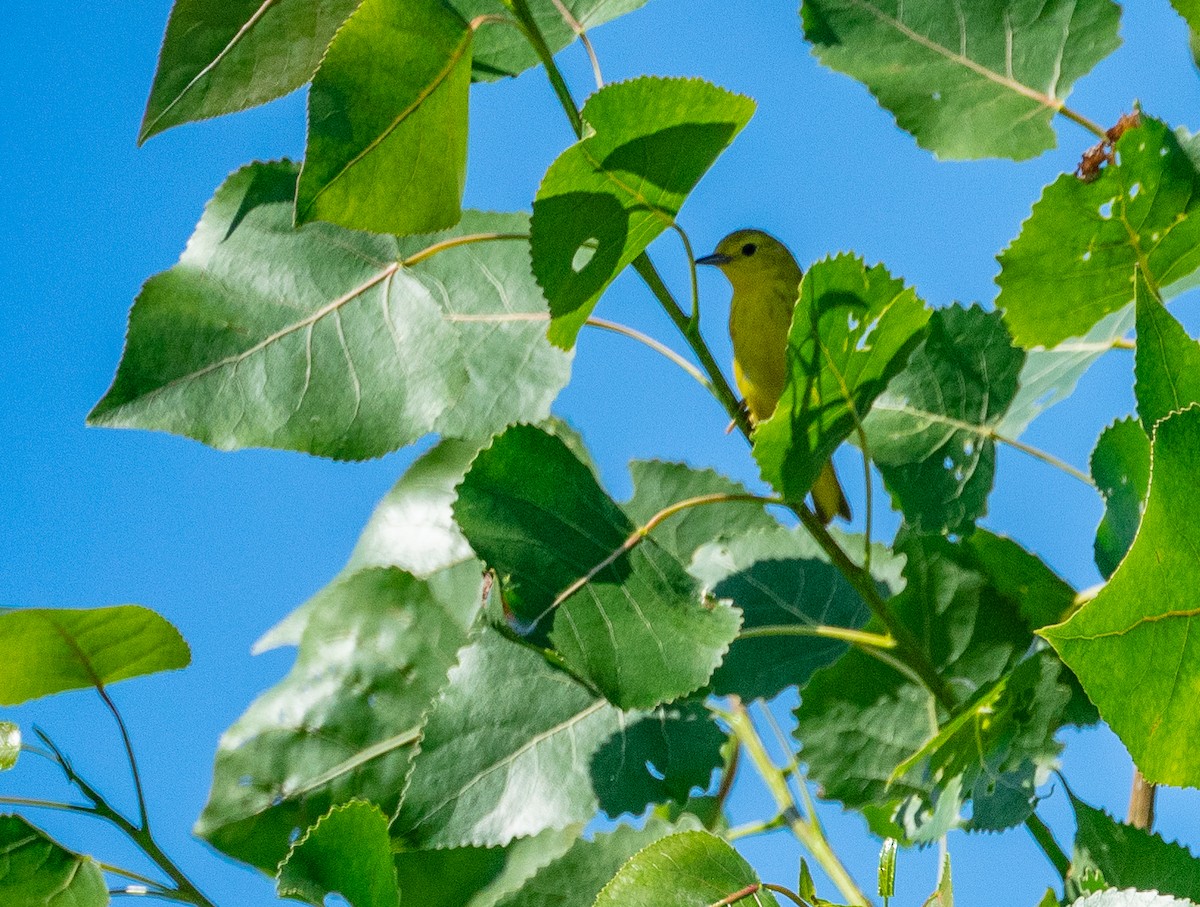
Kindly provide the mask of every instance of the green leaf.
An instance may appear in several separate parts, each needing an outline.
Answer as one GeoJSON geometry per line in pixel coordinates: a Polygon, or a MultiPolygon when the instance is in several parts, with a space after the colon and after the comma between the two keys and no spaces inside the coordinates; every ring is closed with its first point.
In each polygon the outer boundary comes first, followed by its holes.
{"type": "MultiPolygon", "coordinates": [[[[634,488],[633,496],[623,509],[638,526],[645,525],[662,510],[681,501],[711,495],[749,495],[748,489],[740,483],[728,479],[711,469],[698,470],[681,463],[654,461],[633,461],[630,465],[634,488]]],[[[686,509],[667,518],[652,531],[651,538],[685,565],[689,563],[698,548],[717,539],[730,538],[755,529],[769,530],[779,524],[765,512],[762,503],[739,502],[686,509]]]]}
{"type": "Polygon", "coordinates": [[[0,815],[0,901],[12,907],[104,907],[109,904],[108,890],[101,869],[93,858],[76,854],[64,848],[20,816],[0,815]]]}
{"type": "Polygon", "coordinates": [[[622,708],[646,708],[687,694],[705,685],[738,631],[739,615],[729,605],[705,600],[680,563],[650,538],[620,553],[636,527],[600,487],[594,475],[561,440],[533,426],[516,426],[494,440],[476,459],[459,489],[454,515],[475,552],[503,577],[508,608],[522,621],[534,624],[553,613],[550,640],[569,668],[596,686],[612,702],[622,708]],[[606,566],[555,607],[557,598],[605,562],[606,566]]]}
{"type": "Polygon", "coordinates": [[[1190,33],[1190,46],[1193,58],[1197,65],[1200,66],[1200,0],[1171,0],[1172,6],[1187,23],[1190,33]]]}
{"type": "Polygon", "coordinates": [[[387,818],[377,806],[360,800],[332,808],[297,841],[279,867],[277,889],[280,897],[292,898],[322,907],[328,894],[339,893],[351,907],[398,907],[400,900],[396,872],[393,865],[387,818]]]}
{"type": "Polygon", "coordinates": [[[1193,552],[1200,546],[1200,528],[1192,516],[1199,505],[1195,477],[1200,469],[1200,408],[1192,407],[1159,423],[1152,446],[1152,470],[1149,497],[1141,526],[1130,550],[1102,590],[1065,622],[1041,631],[1076,675],[1104,718],[1128,748],[1148,781],[1186,786],[1200,784],[1200,754],[1191,743],[1200,732],[1200,718],[1193,707],[1195,689],[1200,682],[1200,643],[1191,631],[1197,618],[1192,590],[1200,583],[1200,570],[1193,552]]]}
{"type": "Polygon", "coordinates": [[[190,662],[190,650],[177,629],[154,611],[140,606],[126,605],[93,609],[0,608],[0,662],[6,667],[0,674],[0,705],[16,705],[38,698],[72,690],[106,686],[125,679],[186,667],[190,662]]]}
{"type": "Polygon", "coordinates": [[[1134,269],[1141,266],[1149,283],[1161,293],[1171,288],[1182,289],[1200,265],[1200,217],[1191,216],[1200,202],[1200,172],[1179,139],[1161,122],[1144,116],[1139,127],[1127,130],[1115,145],[1118,163],[1104,168],[1096,180],[1088,182],[1072,174],[1062,175],[1044,191],[1017,238],[999,257],[997,308],[1001,308],[1016,343],[1025,347],[1055,345],[1070,337],[1084,334],[1105,316],[1123,308],[1135,298],[1134,269]]]}
{"type": "Polygon", "coordinates": [[[993,484],[995,465],[995,430],[1015,396],[1026,354],[1015,348],[999,314],[958,305],[933,312],[925,340],[914,351],[905,369],[893,378],[864,420],[868,448],[898,509],[903,512],[907,523],[919,532],[966,533],[986,511],[986,503],[993,484]]]}
{"type": "Polygon", "coordinates": [[[140,131],[139,142],[178,124],[239,111],[290,93],[310,79],[335,32],[362,0],[229,0],[217,4],[206,0],[176,0],[167,26],[157,70],[140,131]]]}
{"type": "Polygon", "coordinates": [[[553,343],[569,349],[606,286],[662,232],[672,226],[684,200],[707,170],[751,118],[755,102],[700,80],[643,77],[606,86],[589,99],[581,112],[591,131],[552,163],[536,195],[532,223],[532,252],[534,272],[550,301],[552,319],[549,336],[553,343]]]}
{"type": "Polygon", "coordinates": [[[1121,891],[1109,889],[1088,896],[1072,902],[1072,907],[1194,907],[1194,902],[1163,895],[1153,891],[1147,892],[1129,890],[1121,891]]]}
{"type": "MultiPolygon", "coordinates": [[[[866,622],[870,612],[858,593],[805,532],[777,527],[769,530],[756,530],[704,548],[704,559],[692,567],[717,599],[729,599],[743,612],[743,633],[764,627],[809,628],[819,625],[858,629],[866,622]]],[[[790,686],[803,685],[815,670],[835,661],[847,648],[844,642],[813,636],[779,635],[736,639],[712,679],[711,688],[716,695],[737,695],[747,700],[758,698],[771,699],[790,686]]],[[[857,550],[851,541],[849,551],[857,550]]]]}
{"type": "Polygon", "coordinates": [[[518,890],[499,902],[497,907],[591,907],[599,892],[628,860],[645,847],[683,828],[695,826],[695,820],[685,817],[679,827],[652,818],[641,830],[622,825],[609,833],[597,834],[592,840],[580,839],[562,856],[542,869],[518,890]]]}
{"type": "Polygon", "coordinates": [[[1078,381],[1096,360],[1113,348],[1113,342],[1127,334],[1134,322],[1133,306],[1128,307],[1103,318],[1083,337],[1068,340],[1048,349],[1027,350],[1024,366],[1020,374],[1018,391],[998,429],[999,434],[1016,440],[1042,412],[1072,395],[1078,381]]]}
{"type": "MultiPolygon", "coordinates": [[[[925,779],[911,772],[893,779],[895,769],[937,734],[930,694],[912,678],[859,649],[850,649],[835,664],[817,671],[802,690],[795,735],[802,745],[801,758],[808,764],[811,777],[823,786],[824,795],[853,808],[875,806],[893,811],[908,796],[920,805],[936,793],[925,779]]],[[[1019,617],[1018,606],[994,585],[968,549],[939,537],[910,535],[897,542],[896,553],[906,555],[905,577],[908,585],[890,603],[898,619],[908,627],[931,662],[953,690],[976,690],[990,686],[1007,673],[1030,647],[1030,636],[1019,617]]]]}
{"type": "Polygon", "coordinates": [[[550,830],[534,836],[515,840],[505,847],[469,847],[431,850],[399,851],[393,855],[403,903],[418,899],[422,907],[495,907],[503,898],[518,890],[542,868],[568,851],[583,832],[583,824],[576,824],[561,830],[550,830]]]}
{"type": "MultiPolygon", "coordinates": [[[[538,56],[524,36],[508,22],[480,24],[475,41],[473,75],[476,80],[488,80],[514,76],[539,63],[538,56]]],[[[589,30],[643,6],[648,0],[564,0],[564,4],[579,23],[589,30]]],[[[530,10],[551,50],[556,53],[575,40],[575,35],[552,0],[529,0],[530,10]]],[[[468,22],[481,15],[504,15],[507,11],[501,0],[447,0],[468,22]]]]}
{"type": "Polygon", "coordinates": [[[511,839],[590,820],[599,806],[591,774],[591,757],[621,726],[622,716],[602,698],[548,663],[540,653],[504,638],[495,630],[484,630],[473,645],[461,651],[447,687],[432,709],[393,831],[410,848],[506,845],[511,839]]]}
{"type": "Polygon", "coordinates": [[[520,239],[465,245],[420,258],[421,251],[461,236],[485,233],[523,234],[528,226],[524,215],[468,213],[453,232],[430,237],[397,238],[354,233],[320,223],[292,229],[296,167],[283,162],[253,165],[235,173],[213,197],[179,264],[148,281],[131,313],[127,346],[113,386],[88,417],[92,425],[159,429],[186,435],[223,449],[263,445],[352,460],[379,456],[435,430],[446,436],[481,439],[517,420],[542,418],[567,378],[569,358],[546,343],[538,318],[546,305],[529,272],[528,245],[520,239]],[[522,320],[497,321],[515,314],[522,320]]]}
{"type": "Polygon", "coordinates": [[[963,547],[973,555],[975,563],[1004,599],[1017,603],[1020,614],[1026,625],[1032,631],[1062,620],[1075,606],[1076,591],[1040,559],[1007,537],[996,535],[987,530],[978,529],[963,541],[963,547]]]}
{"type": "Polygon", "coordinates": [[[1102,576],[1109,579],[1132,545],[1142,518],[1150,481],[1150,441],[1141,425],[1132,417],[1117,421],[1102,432],[1091,457],[1091,475],[1105,499],[1106,509],[1097,530],[1094,546],[1095,561],[1102,576]]]}
{"type": "Polygon", "coordinates": [[[1200,900],[1200,861],[1186,848],[1176,843],[1168,843],[1159,835],[1116,821],[1106,813],[1088,805],[1071,794],[1071,800],[1077,826],[1073,867],[1089,867],[1099,871],[1108,885],[1114,888],[1133,888],[1148,889],[1193,900],[1200,900]]]}
{"type": "Polygon", "coordinates": [[[472,28],[443,0],[365,0],[333,39],[314,77],[309,94],[308,142],[296,196],[296,225],[319,220],[377,233],[425,233],[450,227],[459,221],[466,169],[472,28]]]}
{"type": "Polygon", "coordinates": [[[804,0],[801,12],[805,34],[823,64],[862,81],[883,107],[893,113],[899,126],[914,135],[919,145],[944,159],[1010,158],[1018,161],[1030,158],[1056,145],[1051,121],[1075,82],[1118,46],[1119,7],[1110,0],[1053,0],[1031,3],[1015,0],[986,3],[963,3],[941,0],[804,0]]]}
{"type": "Polygon", "coordinates": [[[6,721],[0,721],[0,772],[10,770],[16,766],[21,750],[22,737],[19,725],[6,721]]]}
{"type": "Polygon", "coordinates": [[[889,381],[904,368],[909,356],[921,339],[930,314],[914,291],[890,276],[881,264],[869,269],[857,256],[843,255],[817,262],[804,276],[788,343],[789,380],[774,414],[755,431],[753,452],[765,479],[789,501],[802,501],[835,449],[855,431],[889,381]]]}
{"type": "Polygon", "coordinates": [[[1146,283],[1142,272],[1138,268],[1136,281],[1137,347],[1135,355],[1135,391],[1141,423],[1147,434],[1152,434],[1156,424],[1171,413],[1179,411],[1200,400],[1200,345],[1188,335],[1184,328],[1166,309],[1161,300],[1146,283]]]}
{"type": "MultiPolygon", "coordinates": [[[[725,840],[704,831],[688,831],[663,838],[641,850],[625,864],[601,891],[595,901],[595,907],[707,907],[760,882],[754,870],[725,840]]],[[[753,898],[764,907],[778,907],[770,891],[758,890],[753,898]]]]}
{"type": "Polygon", "coordinates": [[[294,832],[309,827],[335,805],[362,797],[390,811],[395,810],[416,745],[422,716],[442,686],[480,606],[481,576],[477,565],[469,561],[422,581],[396,568],[365,568],[335,581],[311,600],[296,662],[288,676],[257,699],[221,739],[210,796],[195,831],[223,852],[264,869],[272,870],[287,853],[294,832]]]}
{"type": "Polygon", "coordinates": [[[596,751],[592,761],[593,776],[604,781],[598,791],[600,806],[611,818],[625,813],[639,815],[651,804],[686,803],[693,788],[708,789],[714,772],[724,764],[722,748],[728,738],[717,726],[703,702],[687,702],[661,707],[641,717],[635,717],[596,751]]]}

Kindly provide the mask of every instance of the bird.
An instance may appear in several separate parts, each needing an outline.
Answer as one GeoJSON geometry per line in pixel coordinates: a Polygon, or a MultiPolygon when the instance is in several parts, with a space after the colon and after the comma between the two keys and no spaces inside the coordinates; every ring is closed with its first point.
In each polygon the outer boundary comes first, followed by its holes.
{"type": "MultiPolygon", "coordinates": [[[[787,344],[803,272],[793,255],[781,241],[761,230],[743,229],[729,234],[718,243],[713,253],[696,260],[696,265],[714,265],[725,275],[733,289],[729,321],[734,357],[734,377],[753,425],[770,418],[786,386],[788,374],[787,344]]],[[[837,515],[849,520],[851,516],[849,504],[830,461],[826,463],[811,491],[815,513],[826,525],[837,515]]]]}

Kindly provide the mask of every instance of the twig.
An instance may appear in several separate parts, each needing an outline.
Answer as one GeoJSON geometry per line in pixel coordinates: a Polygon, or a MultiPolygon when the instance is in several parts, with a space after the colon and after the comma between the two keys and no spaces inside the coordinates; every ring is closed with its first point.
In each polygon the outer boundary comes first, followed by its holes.
{"type": "Polygon", "coordinates": [[[1135,767],[1130,796],[1126,823],[1135,827],[1149,832],[1152,828],[1155,820],[1156,794],[1157,789],[1156,785],[1147,781],[1141,771],[1135,767]]]}

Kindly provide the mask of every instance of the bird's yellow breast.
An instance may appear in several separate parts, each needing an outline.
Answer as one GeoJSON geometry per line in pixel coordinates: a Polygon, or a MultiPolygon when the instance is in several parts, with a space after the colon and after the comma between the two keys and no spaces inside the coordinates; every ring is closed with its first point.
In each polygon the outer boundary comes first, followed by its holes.
{"type": "Polygon", "coordinates": [[[735,284],[731,305],[729,326],[733,346],[735,379],[754,422],[766,420],[773,412],[786,384],[788,369],[787,340],[797,296],[800,272],[797,267],[795,282],[776,280],[735,284]]]}

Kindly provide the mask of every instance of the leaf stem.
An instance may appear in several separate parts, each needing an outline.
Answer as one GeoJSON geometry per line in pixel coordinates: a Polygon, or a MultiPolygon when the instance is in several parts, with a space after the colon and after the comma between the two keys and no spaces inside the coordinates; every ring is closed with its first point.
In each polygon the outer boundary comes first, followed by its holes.
{"type": "Polygon", "coordinates": [[[578,107],[562,74],[554,60],[554,55],[541,32],[526,0],[501,0],[504,4],[516,17],[527,39],[544,66],[554,91],[571,124],[577,138],[583,138],[583,121],[578,107]]]}
{"type": "Polygon", "coordinates": [[[597,89],[604,88],[604,81],[598,57],[584,27],[561,0],[551,0],[564,20],[580,40],[589,58],[592,68],[597,89]]]}
{"type": "Polygon", "coordinates": [[[1063,104],[1056,108],[1056,112],[1060,115],[1074,122],[1096,135],[1101,139],[1107,141],[1109,137],[1106,129],[1093,121],[1087,118],[1063,104]]]}
{"type": "Polygon", "coordinates": [[[147,886],[151,886],[157,889],[161,889],[165,891],[161,883],[148,877],[126,869],[101,862],[98,862],[100,869],[107,873],[120,876],[147,886]]]}
{"type": "Polygon", "coordinates": [[[139,770],[129,734],[124,721],[120,713],[103,684],[97,683],[96,688],[97,692],[112,715],[118,727],[123,743],[127,759],[133,779],[136,795],[141,829],[149,834],[149,822],[145,797],[139,770]]]}
{"type": "Polygon", "coordinates": [[[96,816],[95,810],[85,805],[65,803],[56,801],[14,797],[0,797],[0,805],[33,808],[40,808],[71,812],[85,815],[96,816]]]}
{"type": "Polygon", "coordinates": [[[818,826],[800,815],[784,773],[771,759],[743,703],[733,696],[729,711],[716,710],[742,744],[768,789],[788,827],[823,869],[851,905],[866,905],[870,903],[832,849],[818,826]]]}
{"type": "Polygon", "coordinates": [[[896,640],[892,636],[843,627],[815,624],[817,625],[778,625],[755,627],[743,630],[738,634],[738,639],[746,639],[793,636],[826,638],[845,642],[862,647],[888,650],[897,648],[896,640]]]}
{"type": "Polygon", "coordinates": [[[692,310],[688,325],[694,330],[698,330],[700,316],[698,279],[696,261],[693,247],[687,233],[678,223],[673,221],[671,227],[679,236],[683,244],[689,266],[692,295],[692,310]]]}
{"type": "Polygon", "coordinates": [[[1025,819],[1025,825],[1034,839],[1062,879],[1066,881],[1071,865],[1070,859],[1055,839],[1052,832],[1034,811],[1025,819]]]}
{"type": "Polygon", "coordinates": [[[724,835],[725,839],[731,842],[742,838],[755,836],[788,827],[787,817],[781,814],[769,820],[752,822],[729,829],[724,835]]]}
{"type": "Polygon", "coordinates": [[[508,240],[529,241],[529,234],[497,232],[486,232],[488,233],[471,234],[449,238],[425,248],[398,262],[399,267],[410,267],[446,250],[477,243],[508,240]]]}
{"type": "Polygon", "coordinates": [[[786,887],[770,883],[762,883],[762,888],[781,894],[801,907],[813,907],[809,903],[797,894],[786,887]]]}

